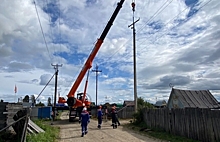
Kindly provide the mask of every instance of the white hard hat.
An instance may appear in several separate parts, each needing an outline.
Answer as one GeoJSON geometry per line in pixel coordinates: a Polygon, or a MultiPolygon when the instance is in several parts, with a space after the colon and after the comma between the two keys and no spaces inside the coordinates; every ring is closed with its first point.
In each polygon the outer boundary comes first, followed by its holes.
{"type": "Polygon", "coordinates": [[[85,107],[84,106],[83,111],[86,111],[88,109],[85,107]]]}

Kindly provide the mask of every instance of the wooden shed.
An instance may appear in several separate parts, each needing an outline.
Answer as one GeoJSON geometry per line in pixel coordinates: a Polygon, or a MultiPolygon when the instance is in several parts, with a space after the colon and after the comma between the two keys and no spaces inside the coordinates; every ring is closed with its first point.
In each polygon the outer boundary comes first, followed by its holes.
{"type": "Polygon", "coordinates": [[[176,89],[172,88],[167,105],[167,106],[169,109],[174,108],[210,108],[214,109],[216,108],[220,108],[220,104],[218,102],[210,92],[209,90],[184,90],[176,89]]]}
{"type": "Polygon", "coordinates": [[[134,107],[135,103],[134,105],[134,101],[124,101],[123,106],[132,107],[134,107]]]}

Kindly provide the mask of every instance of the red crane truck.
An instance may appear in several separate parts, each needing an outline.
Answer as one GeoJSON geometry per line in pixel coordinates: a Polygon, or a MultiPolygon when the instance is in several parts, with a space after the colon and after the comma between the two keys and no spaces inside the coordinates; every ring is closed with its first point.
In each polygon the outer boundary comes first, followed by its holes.
{"type": "Polygon", "coordinates": [[[75,94],[77,90],[77,89],[80,84],[86,73],[92,66],[93,59],[94,59],[102,44],[113,23],[121,8],[125,0],[119,0],[121,1],[117,3],[117,6],[111,17],[103,31],[100,37],[97,41],[94,48],[93,49],[83,67],[77,78],[67,96],[68,97],[67,102],[63,97],[59,97],[58,103],[67,103],[69,107],[69,121],[72,121],[75,117],[79,116],[81,112],[83,107],[85,106],[89,109],[91,109],[91,102],[87,99],[86,92],[87,85],[88,81],[88,75],[87,77],[84,93],[79,93],[75,98],[75,94]]]}

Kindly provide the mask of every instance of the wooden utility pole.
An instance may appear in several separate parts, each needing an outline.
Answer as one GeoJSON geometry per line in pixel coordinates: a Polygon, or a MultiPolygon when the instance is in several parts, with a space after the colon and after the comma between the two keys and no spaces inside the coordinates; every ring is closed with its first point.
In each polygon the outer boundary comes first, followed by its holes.
{"type": "Polygon", "coordinates": [[[96,64],[96,69],[94,70],[92,70],[92,72],[96,72],[96,107],[97,105],[97,92],[98,88],[97,90],[98,86],[98,72],[103,72],[100,70],[98,70],[98,66],[96,64]]]}
{"type": "Polygon", "coordinates": [[[62,67],[62,63],[61,65],[55,64],[56,65],[50,64],[54,67],[55,71],[55,87],[54,100],[53,111],[52,109],[53,113],[53,118],[54,116],[53,120],[54,119],[56,115],[55,112],[56,103],[57,91],[57,82],[58,70],[59,72],[58,67],[62,67]]]}
{"type": "Polygon", "coordinates": [[[133,58],[134,72],[134,100],[135,108],[135,112],[137,112],[137,89],[136,74],[136,47],[135,32],[135,23],[139,21],[141,19],[139,19],[135,21],[134,20],[135,5],[135,4],[134,0],[131,5],[132,6],[133,16],[133,23],[127,27],[131,27],[133,30],[133,58]]]}

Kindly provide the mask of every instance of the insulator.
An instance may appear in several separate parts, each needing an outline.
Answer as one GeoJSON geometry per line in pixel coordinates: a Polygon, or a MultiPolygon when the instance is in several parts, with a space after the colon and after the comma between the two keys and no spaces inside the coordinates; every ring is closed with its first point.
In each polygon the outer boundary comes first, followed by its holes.
{"type": "Polygon", "coordinates": [[[131,3],[132,9],[134,12],[135,10],[135,3],[133,2],[131,3]]]}

